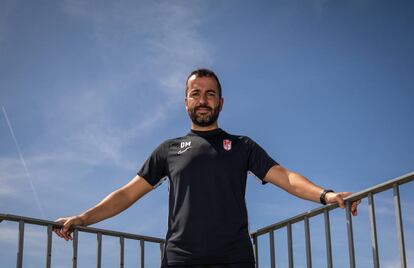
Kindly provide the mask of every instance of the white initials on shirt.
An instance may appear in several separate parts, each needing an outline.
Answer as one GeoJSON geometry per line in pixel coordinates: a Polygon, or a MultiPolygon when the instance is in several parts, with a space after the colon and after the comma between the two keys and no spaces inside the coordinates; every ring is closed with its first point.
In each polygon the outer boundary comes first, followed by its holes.
{"type": "Polygon", "coordinates": [[[191,141],[187,141],[189,142],[181,142],[181,148],[183,148],[191,146],[191,141]]]}
{"type": "Polygon", "coordinates": [[[181,154],[185,152],[189,149],[191,148],[191,141],[187,141],[189,142],[181,142],[181,150],[177,152],[179,153],[177,154],[181,154]]]}

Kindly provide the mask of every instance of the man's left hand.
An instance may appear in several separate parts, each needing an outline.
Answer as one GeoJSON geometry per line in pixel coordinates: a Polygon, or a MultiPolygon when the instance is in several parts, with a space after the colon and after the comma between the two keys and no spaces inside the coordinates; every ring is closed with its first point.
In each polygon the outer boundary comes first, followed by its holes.
{"type": "MultiPolygon", "coordinates": [[[[345,204],[344,199],[352,194],[351,192],[330,192],[326,194],[325,199],[328,204],[337,203],[341,208],[345,208],[345,204]]],[[[351,212],[353,216],[356,216],[357,214],[357,208],[358,206],[361,202],[361,200],[356,200],[358,201],[353,201],[351,205],[351,212]]]]}

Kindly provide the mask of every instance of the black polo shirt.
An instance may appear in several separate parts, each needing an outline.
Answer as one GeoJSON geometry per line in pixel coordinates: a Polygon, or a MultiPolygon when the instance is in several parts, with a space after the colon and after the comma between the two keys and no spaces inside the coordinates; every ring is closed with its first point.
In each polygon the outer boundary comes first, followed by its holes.
{"type": "Polygon", "coordinates": [[[248,221],[245,200],[246,180],[249,171],[264,182],[263,178],[271,167],[278,164],[261,147],[248,137],[231,135],[220,129],[209,131],[192,131],[185,136],[165,141],[152,153],[138,173],[142,177],[154,186],[160,183],[164,177],[168,177],[170,183],[169,196],[169,207],[168,226],[163,265],[186,264],[212,264],[246,262],[254,262],[253,251],[248,229],[248,221]]]}

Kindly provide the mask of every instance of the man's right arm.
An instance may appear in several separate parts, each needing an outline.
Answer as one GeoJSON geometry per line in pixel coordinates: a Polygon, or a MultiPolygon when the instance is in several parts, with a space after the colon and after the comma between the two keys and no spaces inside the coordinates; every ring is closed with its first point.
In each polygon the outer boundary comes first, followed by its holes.
{"type": "Polygon", "coordinates": [[[55,233],[66,240],[72,239],[71,234],[71,227],[77,225],[85,226],[96,223],[105,219],[112,217],[126,209],[147,193],[153,189],[152,185],[148,183],[145,179],[137,175],[126,185],[110,194],[95,206],[89,209],[80,215],[62,218],[55,220],[63,225],[63,228],[55,228],[55,233]]]}

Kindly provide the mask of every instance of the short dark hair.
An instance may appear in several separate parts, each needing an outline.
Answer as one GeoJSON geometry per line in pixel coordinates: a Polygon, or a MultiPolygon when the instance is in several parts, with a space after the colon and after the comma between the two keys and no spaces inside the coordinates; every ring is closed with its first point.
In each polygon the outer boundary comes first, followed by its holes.
{"type": "Polygon", "coordinates": [[[219,98],[222,98],[222,92],[221,85],[217,76],[214,72],[208,69],[202,68],[201,69],[197,69],[191,72],[188,76],[186,80],[186,88],[185,93],[187,97],[188,87],[188,81],[191,76],[196,75],[196,77],[211,77],[215,79],[217,83],[218,88],[219,98]]]}

